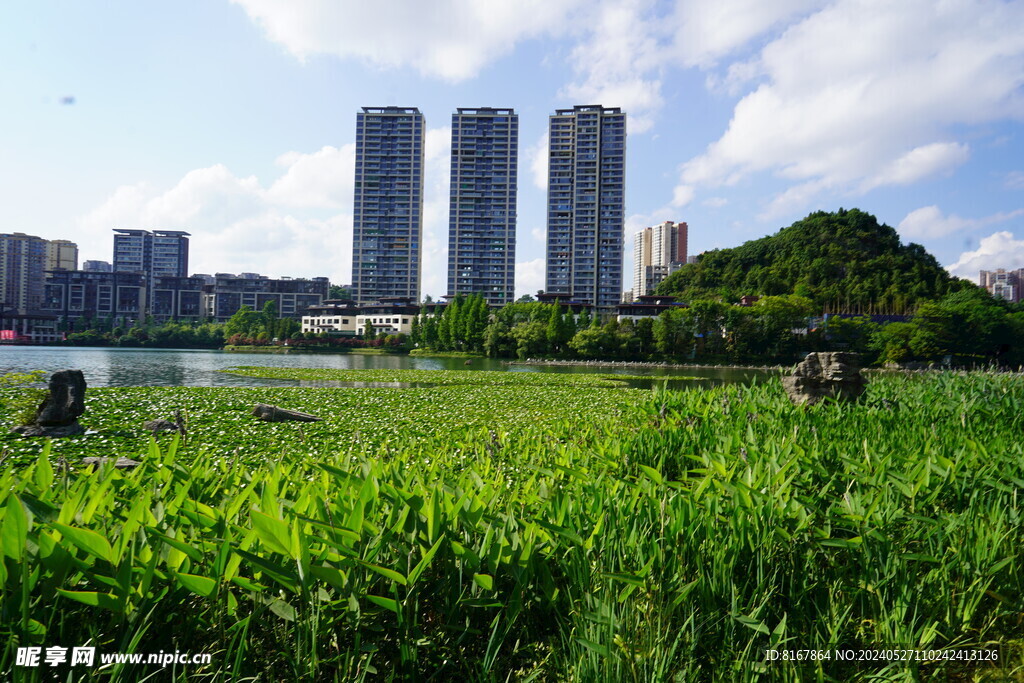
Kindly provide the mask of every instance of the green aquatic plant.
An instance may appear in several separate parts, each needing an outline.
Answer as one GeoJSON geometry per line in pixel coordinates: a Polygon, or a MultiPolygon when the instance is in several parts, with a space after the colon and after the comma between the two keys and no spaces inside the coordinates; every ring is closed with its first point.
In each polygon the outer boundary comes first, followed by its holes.
{"type": "MultiPolygon", "coordinates": [[[[776,380],[758,386],[658,392],[575,386],[440,386],[422,389],[291,388],[107,389],[89,393],[97,434],[48,442],[6,442],[15,464],[0,472],[0,628],[9,636],[0,655],[0,672],[13,672],[17,646],[89,642],[106,651],[209,652],[212,663],[169,673],[174,680],[368,680],[372,679],[589,680],[1010,680],[1024,672],[1020,620],[1024,603],[1023,444],[1024,381],[1017,375],[975,374],[877,377],[860,402],[794,410],[776,380]],[[833,659],[771,661],[769,650],[882,649],[998,651],[998,661],[879,661],[854,665],[833,659]],[[132,426],[173,405],[190,411],[189,443],[170,433],[155,439],[132,426]],[[247,412],[256,401],[274,403],[325,417],[318,423],[258,424],[247,412]],[[132,456],[143,464],[131,471],[77,466],[83,454],[132,456]]],[[[141,667],[120,672],[127,680],[150,674],[141,667]]]]}
{"type": "Polygon", "coordinates": [[[0,399],[0,414],[8,415],[10,420],[17,426],[30,424],[34,421],[38,407],[46,397],[47,391],[39,386],[45,381],[46,375],[45,371],[32,371],[24,373],[13,372],[0,375],[0,389],[3,393],[4,398],[0,399]]]}

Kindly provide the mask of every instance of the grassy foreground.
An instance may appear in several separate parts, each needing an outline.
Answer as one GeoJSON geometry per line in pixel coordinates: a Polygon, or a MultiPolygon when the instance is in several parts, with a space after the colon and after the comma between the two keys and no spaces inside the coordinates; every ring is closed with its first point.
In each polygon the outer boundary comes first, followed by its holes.
{"type": "Polygon", "coordinates": [[[0,672],[15,680],[51,680],[51,669],[15,667],[16,647],[95,645],[100,652],[209,652],[209,665],[109,665],[105,670],[56,667],[60,679],[131,680],[352,680],[427,679],[575,681],[736,680],[1018,680],[1024,672],[1024,381],[1018,376],[983,374],[878,377],[859,404],[790,407],[777,380],[761,386],[666,392],[620,389],[571,374],[546,387],[479,372],[505,385],[444,384],[421,389],[239,388],[90,390],[84,423],[99,433],[52,443],[2,438],[0,605],[0,672]],[[997,648],[996,662],[766,662],[766,650],[997,648]],[[323,423],[261,424],[247,414],[256,401],[323,415],[323,423]],[[152,442],[139,425],[177,409],[188,413],[188,441],[167,435],[152,442]],[[77,464],[82,455],[126,455],[143,461],[135,471],[89,470],[77,464]]]}

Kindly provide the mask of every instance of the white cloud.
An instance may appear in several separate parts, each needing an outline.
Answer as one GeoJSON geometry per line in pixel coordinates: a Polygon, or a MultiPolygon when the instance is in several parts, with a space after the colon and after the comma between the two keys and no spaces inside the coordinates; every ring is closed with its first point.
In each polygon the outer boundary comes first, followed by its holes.
{"type": "Polygon", "coordinates": [[[457,82],[474,77],[489,64],[511,52],[519,42],[546,34],[558,34],[573,24],[568,16],[583,0],[437,0],[392,0],[386,3],[340,2],[333,0],[295,0],[285,3],[274,0],[231,0],[243,8],[250,18],[262,28],[270,40],[280,44],[300,59],[319,54],[359,59],[382,68],[413,67],[425,75],[457,82]]]}
{"type": "Polygon", "coordinates": [[[695,196],[695,191],[694,187],[687,185],[679,185],[675,187],[671,204],[674,207],[680,208],[685,206],[691,202],[695,196]]]}
{"type": "Polygon", "coordinates": [[[538,188],[546,191],[548,179],[548,165],[549,147],[548,134],[546,131],[541,137],[536,144],[528,148],[526,156],[534,185],[538,188]]]}
{"type": "Polygon", "coordinates": [[[421,282],[422,295],[428,294],[437,299],[447,293],[447,269],[450,187],[451,127],[427,129],[425,138],[423,234],[421,260],[422,265],[421,282]]]}
{"type": "Polygon", "coordinates": [[[874,177],[867,180],[862,186],[862,191],[885,185],[907,185],[936,174],[948,171],[968,160],[969,150],[967,144],[951,143],[933,143],[915,148],[893,161],[874,177]]]}
{"type": "Polygon", "coordinates": [[[515,291],[516,299],[526,294],[535,295],[537,291],[545,289],[545,258],[538,258],[533,260],[525,262],[518,262],[515,266],[515,291]]]}
{"type": "Polygon", "coordinates": [[[712,67],[718,60],[743,48],[751,41],[796,15],[821,6],[821,0],[773,0],[769,3],[762,0],[718,0],[706,1],[677,0],[675,13],[671,20],[675,25],[675,53],[685,66],[712,67]]]}
{"type": "Polygon", "coordinates": [[[286,173],[275,181],[268,191],[268,197],[276,203],[299,207],[348,208],[352,206],[355,159],[355,144],[348,144],[340,148],[328,146],[313,154],[302,154],[292,151],[277,158],[277,164],[287,168],[286,173]]]}
{"type": "Polygon", "coordinates": [[[978,250],[961,253],[958,262],[945,267],[951,274],[977,282],[979,271],[984,270],[994,270],[999,268],[1016,269],[1024,267],[1024,240],[1018,240],[1010,231],[1000,231],[981,239],[978,250]]]}
{"type": "Polygon", "coordinates": [[[910,213],[898,224],[897,229],[902,237],[913,239],[920,239],[937,238],[977,227],[977,222],[954,215],[945,216],[936,205],[918,208],[910,213]]]}
{"type": "Polygon", "coordinates": [[[914,239],[940,238],[956,233],[977,229],[1007,221],[1024,215],[1024,209],[1019,209],[1009,212],[1002,212],[980,218],[963,218],[954,214],[945,216],[937,206],[933,205],[917,209],[909,213],[896,228],[903,237],[914,239]]]}
{"type": "Polygon", "coordinates": [[[653,117],[662,105],[661,82],[657,74],[665,58],[656,27],[657,18],[651,13],[654,3],[650,0],[609,0],[594,5],[592,16],[588,17],[587,23],[591,28],[586,38],[573,49],[570,60],[577,74],[577,81],[566,86],[560,94],[573,102],[601,104],[621,108],[627,113],[630,133],[640,133],[649,130],[653,124],[653,117]]]}
{"type": "Polygon", "coordinates": [[[711,208],[719,208],[723,207],[728,204],[728,200],[723,197],[712,197],[703,201],[701,205],[711,208]]]}
{"type": "Polygon", "coordinates": [[[1004,185],[1009,189],[1024,189],[1024,171],[1012,171],[1006,175],[1004,185]]]}
{"type": "MultiPolygon", "coordinates": [[[[966,160],[967,146],[950,138],[960,127],[1024,115],[1024,99],[1019,89],[1024,58],[1024,3],[967,0],[887,2],[883,0],[837,0],[818,12],[801,16],[814,3],[795,2],[784,7],[777,18],[798,17],[753,58],[729,67],[732,80],[751,89],[737,104],[727,130],[700,155],[683,165],[680,185],[712,186],[730,185],[749,175],[767,171],[796,183],[797,188],[773,204],[796,206],[796,196],[802,193],[810,200],[815,188],[850,193],[884,185],[912,183],[954,167],[966,160]]],[[[699,48],[709,58],[743,43],[744,30],[733,40],[726,40],[721,48],[699,48]]],[[[754,27],[764,27],[771,17],[762,17],[754,27]]]]}
{"type": "Polygon", "coordinates": [[[763,212],[758,216],[762,220],[769,220],[786,215],[807,205],[823,191],[828,188],[828,183],[821,181],[812,181],[792,186],[772,199],[763,212]]]}
{"type": "Polygon", "coordinates": [[[310,154],[290,152],[277,158],[284,171],[281,176],[264,183],[254,176],[239,178],[222,164],[189,171],[171,188],[160,190],[145,183],[117,188],[108,199],[77,221],[85,240],[81,240],[82,258],[110,259],[113,228],[180,229],[190,232],[190,272],[258,272],[272,276],[312,277],[325,275],[338,284],[350,281],[351,257],[351,199],[353,174],[352,145],[339,149],[328,147],[310,154]]]}

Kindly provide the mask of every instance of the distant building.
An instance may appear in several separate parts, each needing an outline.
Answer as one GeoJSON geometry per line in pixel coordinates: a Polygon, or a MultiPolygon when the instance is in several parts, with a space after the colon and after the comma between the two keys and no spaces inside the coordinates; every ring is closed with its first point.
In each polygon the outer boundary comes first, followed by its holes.
{"type": "Polygon", "coordinates": [[[598,105],[584,105],[557,111],[549,120],[547,235],[545,293],[555,295],[562,295],[608,312],[612,312],[619,303],[623,288],[622,253],[624,214],[626,115],[618,108],[609,108],[598,105]]]}
{"type": "Polygon", "coordinates": [[[83,265],[83,270],[87,272],[112,272],[112,266],[109,262],[98,260],[86,260],[83,265]]]}
{"type": "Polygon", "coordinates": [[[329,300],[318,306],[311,307],[306,314],[302,316],[302,332],[325,333],[340,336],[359,337],[365,333],[367,323],[371,323],[375,332],[387,334],[410,334],[413,320],[420,312],[420,306],[407,297],[395,297],[384,299],[375,303],[361,306],[351,300],[329,300]]]}
{"type": "Polygon", "coordinates": [[[47,245],[47,261],[46,270],[78,270],[78,248],[75,243],[67,240],[50,240],[47,245]]]}
{"type": "Polygon", "coordinates": [[[146,284],[144,275],[140,273],[107,273],[91,271],[58,271],[47,272],[43,310],[53,316],[53,325],[46,331],[49,337],[58,338],[59,330],[66,330],[80,320],[107,320],[113,325],[129,326],[145,314],[146,296],[146,284]]]}
{"type": "Polygon", "coordinates": [[[630,302],[617,305],[617,320],[621,321],[626,320],[638,321],[647,318],[657,318],[662,312],[675,308],[687,308],[686,304],[676,301],[674,296],[643,295],[630,302]]]}
{"type": "Polygon", "coordinates": [[[0,292],[0,309],[15,310],[23,314],[40,308],[43,298],[44,272],[46,268],[48,241],[42,238],[21,233],[0,234],[0,282],[3,288],[0,292]]]}
{"type": "Polygon", "coordinates": [[[199,276],[184,277],[172,276],[161,276],[153,279],[153,289],[149,291],[147,310],[156,323],[161,323],[171,320],[199,322],[205,315],[204,296],[205,279],[199,276]]]}
{"type": "Polygon", "coordinates": [[[994,271],[980,271],[979,284],[987,290],[993,297],[1016,303],[1022,300],[1021,286],[1024,281],[1024,269],[1010,270],[998,269],[994,271]]]}
{"type": "Polygon", "coordinates": [[[407,107],[365,107],[357,115],[353,232],[352,276],[355,300],[361,304],[376,301],[382,297],[403,296],[418,301],[420,292],[423,190],[423,171],[425,124],[423,116],[418,109],[407,107]]]}
{"type": "Polygon", "coordinates": [[[145,274],[148,286],[152,286],[155,277],[186,277],[188,269],[189,233],[175,230],[158,230],[152,231],[132,229],[114,229],[113,272],[136,272],[145,274]]]}
{"type": "Polygon", "coordinates": [[[689,264],[694,264],[698,263],[699,255],[688,255],[686,259],[686,263],[689,264]]]}
{"type": "Polygon", "coordinates": [[[514,300],[515,244],[516,233],[518,117],[512,109],[460,108],[452,115],[448,271],[448,296],[482,294],[490,306],[501,306],[514,300]]]}
{"type": "Polygon", "coordinates": [[[44,293],[44,273],[46,264],[48,240],[22,233],[2,233],[0,237],[0,330],[6,330],[8,338],[26,337],[32,335],[35,324],[40,316],[44,293]]]}
{"type": "Polygon", "coordinates": [[[360,309],[354,300],[346,299],[344,300],[327,300],[318,305],[309,307],[301,319],[301,332],[306,333],[331,333],[343,336],[356,336],[357,320],[360,309]]]}
{"type": "Polygon", "coordinates": [[[204,302],[205,316],[219,322],[225,322],[243,306],[249,306],[252,310],[261,311],[268,302],[274,302],[279,316],[299,320],[310,307],[320,305],[328,296],[329,281],[325,276],[311,279],[271,278],[251,273],[238,276],[217,272],[213,285],[204,285],[204,302]]]}
{"type": "Polygon", "coordinates": [[[688,227],[686,222],[675,223],[667,221],[661,224],[643,229],[634,235],[634,264],[633,293],[634,297],[651,294],[660,282],[686,262],[687,254],[688,227]]]}

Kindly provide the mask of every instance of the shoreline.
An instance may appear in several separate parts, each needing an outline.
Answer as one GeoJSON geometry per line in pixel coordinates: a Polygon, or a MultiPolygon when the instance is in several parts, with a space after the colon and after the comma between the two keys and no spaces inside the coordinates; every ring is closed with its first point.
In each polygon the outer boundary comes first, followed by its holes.
{"type": "Polygon", "coordinates": [[[674,363],[635,361],[606,361],[596,360],[592,361],[560,359],[556,360],[546,359],[528,359],[524,360],[505,361],[504,365],[533,365],[556,366],[603,367],[627,368],[631,367],[640,368],[687,369],[724,369],[770,371],[789,371],[794,366],[784,365],[761,366],[739,365],[678,364],[674,363]]]}

